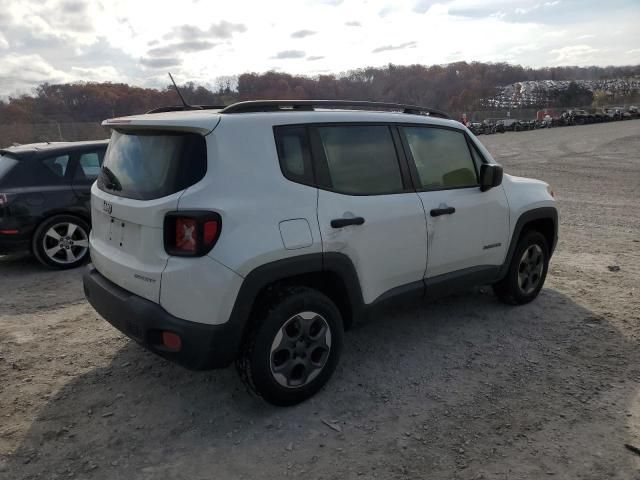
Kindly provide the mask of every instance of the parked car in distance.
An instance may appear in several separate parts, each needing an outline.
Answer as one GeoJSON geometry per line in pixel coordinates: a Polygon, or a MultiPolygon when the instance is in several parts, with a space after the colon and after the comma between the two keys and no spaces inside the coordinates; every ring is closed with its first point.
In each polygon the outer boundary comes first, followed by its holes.
{"type": "Polygon", "coordinates": [[[505,119],[501,119],[496,122],[496,126],[500,126],[503,127],[503,131],[518,131],[520,128],[520,122],[518,119],[508,118],[503,118],[505,119]]]}
{"type": "Polygon", "coordinates": [[[474,135],[480,135],[485,133],[484,123],[480,122],[470,122],[467,127],[474,135]]]}
{"type": "Polygon", "coordinates": [[[580,109],[573,109],[568,112],[570,120],[570,124],[577,125],[581,125],[593,123],[594,119],[593,116],[584,110],[580,109]]]}
{"type": "Polygon", "coordinates": [[[154,113],[104,121],[113,131],[102,171],[92,189],[91,265],[84,274],[84,290],[89,303],[111,324],[152,351],[192,369],[220,368],[234,363],[249,388],[271,403],[288,406],[312,396],[328,381],[339,361],[345,330],[378,306],[392,299],[440,295],[477,285],[491,284],[498,297],[511,305],[534,301],[542,287],[557,239],[558,217],[552,190],[542,181],[506,175],[487,150],[464,125],[435,110],[423,107],[346,101],[276,100],[239,103],[223,108],[154,113]]]}
{"type": "Polygon", "coordinates": [[[609,121],[620,120],[622,119],[622,116],[619,110],[615,108],[611,108],[607,107],[602,109],[602,113],[605,117],[605,121],[609,121]]]}
{"type": "Polygon", "coordinates": [[[108,140],[84,142],[62,142],[30,144],[0,149],[0,254],[5,254],[30,250],[42,264],[59,269],[73,268],[86,261],[89,255],[90,207],[90,187],[97,177],[108,145],[108,140]]]}

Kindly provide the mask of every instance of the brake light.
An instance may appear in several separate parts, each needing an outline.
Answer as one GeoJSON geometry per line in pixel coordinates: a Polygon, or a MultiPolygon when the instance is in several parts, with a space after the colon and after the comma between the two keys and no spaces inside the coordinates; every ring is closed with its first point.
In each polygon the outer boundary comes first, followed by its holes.
{"type": "Polygon", "coordinates": [[[213,248],[219,237],[221,230],[221,219],[220,215],[214,212],[202,211],[181,211],[179,212],[171,212],[166,215],[164,225],[164,243],[166,252],[170,255],[179,256],[201,256],[205,255],[213,248]]]}
{"type": "Polygon", "coordinates": [[[216,220],[210,220],[204,223],[204,243],[208,245],[209,244],[213,244],[217,239],[219,224],[216,220]]]}
{"type": "Polygon", "coordinates": [[[0,207],[6,205],[8,202],[8,195],[4,193],[0,193],[0,207]]]}
{"type": "Polygon", "coordinates": [[[197,232],[197,225],[195,220],[186,218],[176,218],[175,237],[175,245],[177,249],[181,251],[195,253],[197,249],[197,242],[196,238],[197,232]]]}

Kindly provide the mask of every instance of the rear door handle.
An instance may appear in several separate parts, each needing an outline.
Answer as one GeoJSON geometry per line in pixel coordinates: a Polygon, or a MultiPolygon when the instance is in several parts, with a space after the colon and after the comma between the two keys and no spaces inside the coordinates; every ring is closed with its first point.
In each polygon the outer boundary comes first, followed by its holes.
{"type": "Polygon", "coordinates": [[[336,228],[342,228],[346,226],[355,225],[361,225],[365,223],[365,219],[362,217],[354,217],[352,218],[347,218],[333,219],[330,223],[331,227],[336,228]]]}
{"type": "Polygon", "coordinates": [[[429,214],[433,217],[437,217],[438,216],[452,214],[456,211],[454,207],[449,207],[445,208],[432,209],[429,214]]]}

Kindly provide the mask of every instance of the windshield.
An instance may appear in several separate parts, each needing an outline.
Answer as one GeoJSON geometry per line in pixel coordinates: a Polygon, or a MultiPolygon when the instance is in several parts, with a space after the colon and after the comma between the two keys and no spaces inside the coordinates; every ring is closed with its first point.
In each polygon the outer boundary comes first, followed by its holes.
{"type": "Polygon", "coordinates": [[[206,144],[203,136],[191,133],[155,132],[135,132],[131,133],[114,131],[109,144],[98,180],[98,188],[118,196],[145,200],[159,198],[183,190],[200,180],[206,172],[206,144]]]}

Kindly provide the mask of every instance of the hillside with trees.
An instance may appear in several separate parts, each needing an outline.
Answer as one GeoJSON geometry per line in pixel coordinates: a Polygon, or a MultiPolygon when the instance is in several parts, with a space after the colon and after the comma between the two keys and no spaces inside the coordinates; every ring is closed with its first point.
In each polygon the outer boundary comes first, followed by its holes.
{"type": "MultiPolygon", "coordinates": [[[[421,65],[373,67],[354,70],[337,75],[302,76],[272,71],[264,73],[247,73],[220,81],[214,91],[191,83],[180,86],[187,101],[193,104],[224,105],[247,99],[347,99],[394,102],[431,106],[457,115],[461,112],[482,109],[484,100],[497,96],[506,86],[518,82],[591,80],[640,78],[640,66],[614,67],[557,67],[536,69],[502,63],[458,62],[444,65],[425,66],[421,65]]],[[[0,143],[32,141],[39,138],[37,132],[29,132],[27,126],[54,124],[70,124],[97,123],[107,118],[142,113],[157,107],[178,104],[178,99],[172,87],[161,89],[143,88],[122,83],[75,83],[71,84],[42,84],[32,93],[10,98],[0,104],[0,125],[4,125],[4,133],[0,133],[0,143]]],[[[572,83],[569,92],[550,95],[547,103],[557,102],[559,107],[574,101],[581,103],[594,97],[572,83]]],[[[90,133],[78,133],[70,136],[99,135],[90,133]]],[[[69,137],[60,132],[60,137],[69,137]]]]}

